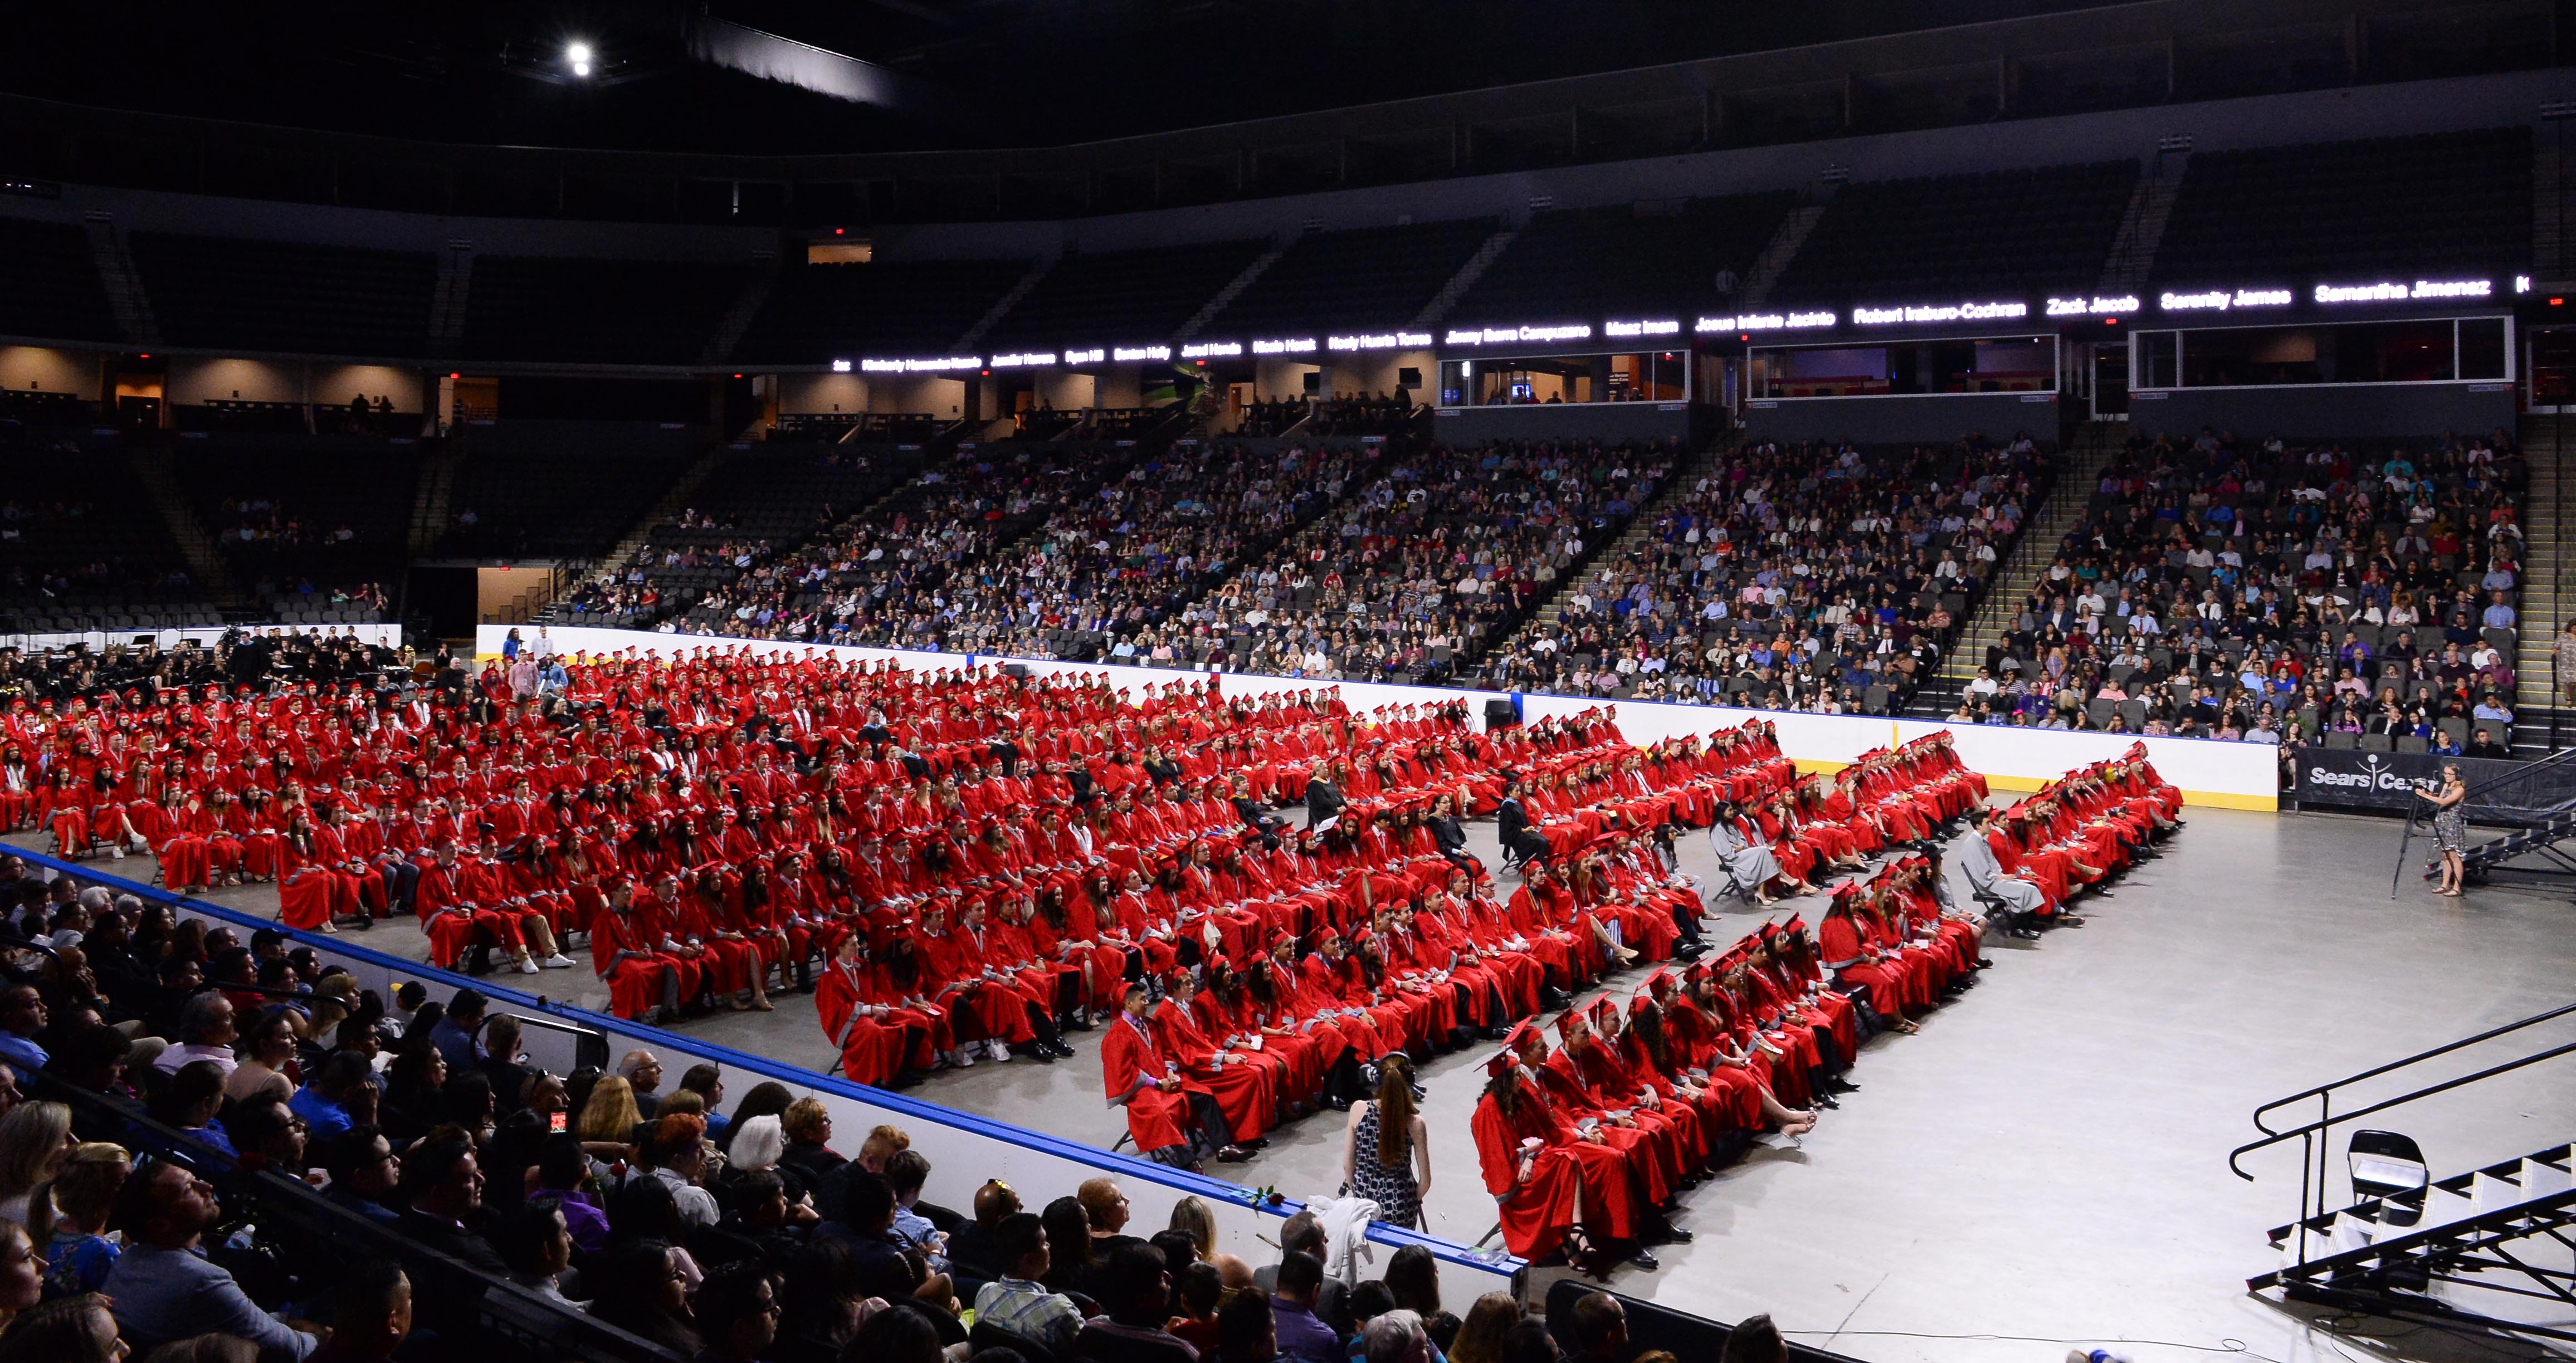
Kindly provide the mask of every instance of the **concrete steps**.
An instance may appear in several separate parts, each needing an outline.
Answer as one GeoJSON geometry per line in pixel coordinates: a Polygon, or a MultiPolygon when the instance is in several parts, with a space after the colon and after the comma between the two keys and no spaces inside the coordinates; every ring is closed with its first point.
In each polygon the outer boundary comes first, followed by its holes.
{"type": "Polygon", "coordinates": [[[133,476],[176,543],[198,586],[207,597],[227,607],[245,604],[241,589],[225,560],[178,485],[171,468],[171,456],[167,451],[154,449],[133,451],[128,460],[133,476]]]}
{"type": "Polygon", "coordinates": [[[1562,619],[1564,601],[1595,572],[1621,563],[1653,535],[1656,523],[1663,511],[1718,468],[1726,450],[1731,447],[1731,438],[1722,437],[1707,448],[1682,461],[1665,487],[1637,512],[1619,536],[1592,553],[1568,575],[1514,634],[1504,641],[1506,647],[1543,631],[1562,619]]]}
{"type": "MultiPolygon", "coordinates": [[[[2561,417],[2537,414],[2525,420],[2521,441],[2531,471],[2521,519],[2524,535],[2523,579],[2517,607],[2521,628],[2517,631],[2514,745],[2518,756],[2536,757],[2576,740],[2576,714],[2559,713],[2552,649],[2576,596],[2567,577],[2572,563],[2563,540],[2569,526],[2568,485],[2562,466],[2561,417]]],[[[2576,441],[2576,429],[2563,434],[2576,441]]]]}
{"type": "Polygon", "coordinates": [[[2123,446],[2128,428],[2122,422],[2088,422],[2070,447],[2054,488],[2033,508],[2017,542],[1998,567],[1993,584],[1935,674],[1915,693],[1906,710],[1913,717],[1946,718],[1965,685],[1984,663],[1988,647],[2000,644],[2009,634],[2020,607],[2038,585],[2066,535],[2085,512],[2102,473],[2123,446]]]}

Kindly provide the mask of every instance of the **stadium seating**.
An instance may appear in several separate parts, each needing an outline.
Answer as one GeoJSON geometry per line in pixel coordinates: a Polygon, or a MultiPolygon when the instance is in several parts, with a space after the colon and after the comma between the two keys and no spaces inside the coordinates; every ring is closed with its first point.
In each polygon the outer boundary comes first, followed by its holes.
{"type": "Polygon", "coordinates": [[[1489,219],[1306,233],[1212,320],[1205,334],[1221,337],[1318,333],[1335,328],[1390,327],[1406,324],[1421,311],[1499,226],[1489,219]]]}
{"type": "Polygon", "coordinates": [[[690,461],[684,434],[636,423],[510,422],[474,430],[465,439],[466,457],[456,473],[450,504],[455,520],[439,542],[440,551],[458,555],[586,559],[599,555],[641,518],[690,461]]]}
{"type": "Polygon", "coordinates": [[[1793,195],[1778,193],[1735,196],[1657,207],[1638,205],[1543,213],[1535,216],[1449,313],[1459,322],[1502,323],[1562,318],[1588,320],[1616,317],[1672,317],[1687,323],[1696,312],[1719,301],[1716,282],[1721,272],[1744,275],[1795,203],[1793,195]]]}
{"type": "MultiPolygon", "coordinates": [[[[1500,441],[1466,448],[1433,446],[1384,460],[1376,477],[1271,554],[1251,558],[1191,616],[1189,656],[1222,655],[1234,669],[1282,675],[1413,681],[1461,676],[1491,645],[1509,635],[1552,589],[1612,542],[1669,478],[1680,454],[1675,446],[1500,441]]],[[[1145,640],[1158,649],[1175,640],[1145,640]]]]}
{"type": "Polygon", "coordinates": [[[1776,299],[1894,303],[1992,293],[2015,298],[2034,288],[2090,290],[2097,282],[2140,170],[2134,160],[1977,174],[1856,183],[1844,187],[1823,213],[1771,295],[1776,299]]]}
{"type": "Polygon", "coordinates": [[[2294,742],[2382,739],[2464,751],[2482,727],[2499,748],[2510,745],[2516,630],[2486,623],[2489,609],[2517,600],[2523,547],[2517,512],[2529,472],[2511,444],[2485,440],[2353,442],[2300,446],[2208,435],[2189,443],[2139,437],[2101,477],[2087,509],[1958,704],[1965,721],[2294,742]]]}
{"type": "Polygon", "coordinates": [[[400,582],[406,561],[406,537],[417,492],[419,462],[414,447],[373,441],[319,439],[288,444],[190,444],[173,468],[200,521],[246,585],[289,622],[305,610],[330,611],[336,623],[364,612],[329,600],[332,592],[400,582]]]}
{"type": "Polygon", "coordinates": [[[48,339],[115,342],[121,338],[83,231],[78,227],[0,218],[0,334],[48,339]]]}
{"type": "Polygon", "coordinates": [[[437,262],[427,254],[137,231],[128,243],[164,336],[170,344],[272,352],[415,359],[427,353],[437,262]]]}
{"type": "Polygon", "coordinates": [[[113,437],[41,440],[24,435],[13,445],[0,439],[0,449],[10,455],[11,482],[0,498],[0,601],[22,630],[40,631],[95,628],[116,629],[213,621],[198,585],[189,580],[183,556],[159,516],[120,514],[119,500],[136,480],[127,455],[113,437]]]}
{"type": "Polygon", "coordinates": [[[2528,268],[2532,246],[2532,150],[2527,127],[2194,155],[2183,178],[2159,246],[2154,273],[2160,283],[2175,285],[2301,284],[2315,279],[2371,283],[2385,278],[2464,277],[2528,268]]]}
{"type": "Polygon", "coordinates": [[[944,354],[1028,272],[1028,262],[1017,260],[967,260],[963,261],[880,261],[863,264],[807,265],[783,270],[748,330],[734,348],[732,358],[741,363],[820,364],[836,358],[944,354]]]}
{"type": "Polygon", "coordinates": [[[693,632],[721,625],[718,609],[694,610],[698,603],[753,569],[803,545],[810,537],[878,500],[917,471],[924,455],[881,443],[823,446],[795,442],[728,452],[687,509],[652,528],[642,550],[551,606],[546,618],[575,624],[644,629],[676,616],[676,627],[693,632]]]}
{"type": "Polygon", "coordinates": [[[755,267],[686,262],[480,256],[474,262],[461,353],[470,360],[580,360],[597,363],[686,364],[700,361],[726,313],[744,296],[755,267]]]}
{"type": "Polygon", "coordinates": [[[1578,579],[1551,612],[1485,661],[1485,679],[1492,687],[1838,713],[1889,713],[1938,662],[2049,480],[2049,459],[2026,438],[2002,448],[1964,439],[1951,448],[1749,444],[1659,509],[1646,534],[1578,579]]]}
{"type": "Polygon", "coordinates": [[[1017,302],[983,343],[985,350],[999,352],[1095,344],[1158,342],[1169,338],[1266,248],[1260,242],[1225,242],[1212,244],[1102,253],[1069,253],[1055,263],[1028,295],[1017,302]]]}

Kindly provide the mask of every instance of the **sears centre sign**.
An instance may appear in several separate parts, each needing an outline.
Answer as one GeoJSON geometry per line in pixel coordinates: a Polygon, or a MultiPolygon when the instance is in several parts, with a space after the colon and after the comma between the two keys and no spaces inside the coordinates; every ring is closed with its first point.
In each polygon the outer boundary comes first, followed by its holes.
{"type": "Polygon", "coordinates": [[[2430,806],[2414,798],[2414,791],[2439,789],[2443,765],[2456,762],[2470,786],[2513,772],[2524,764],[2509,761],[2315,747],[2301,748],[2296,755],[2297,783],[2293,796],[2302,804],[2353,806],[2404,813],[2410,804],[2420,806],[2429,814],[2430,806]]]}

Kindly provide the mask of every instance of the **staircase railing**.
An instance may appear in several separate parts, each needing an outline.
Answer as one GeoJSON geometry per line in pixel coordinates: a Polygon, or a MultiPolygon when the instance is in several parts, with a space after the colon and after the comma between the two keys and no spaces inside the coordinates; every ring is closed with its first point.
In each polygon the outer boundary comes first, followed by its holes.
{"type": "Polygon", "coordinates": [[[2340,1113],[2333,1110],[2336,1094],[2350,1086],[2562,1018],[2576,1015],[2576,1003],[2567,1004],[2259,1105],[2250,1119],[2262,1136],[2229,1152],[2228,1168],[2249,1182],[2256,1179],[2240,1165],[2244,1155],[2295,1140],[2301,1147],[2300,1207],[2295,1222],[2299,1239],[2297,1261],[2305,1261],[2311,1222],[2326,1215],[2332,1142],[2327,1138],[2330,1130],[2427,1098],[2576,1053],[2576,1041],[2563,1043],[2340,1113]],[[2266,1118],[2311,1100],[2317,1104],[2317,1118],[2285,1129],[2275,1129],[2266,1118]]]}

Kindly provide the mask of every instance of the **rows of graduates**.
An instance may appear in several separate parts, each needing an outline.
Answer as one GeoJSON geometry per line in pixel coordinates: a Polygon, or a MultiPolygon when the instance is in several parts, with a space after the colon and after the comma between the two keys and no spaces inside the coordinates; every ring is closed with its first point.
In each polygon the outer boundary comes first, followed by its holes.
{"type": "MultiPolygon", "coordinates": [[[[1623,1258],[1652,1264],[1646,1245],[1667,1233],[1671,1199],[1765,1134],[1802,1135],[1852,1087],[1844,1074],[1869,1036],[1919,1031],[1915,1018],[1964,993],[1993,962],[1981,953],[1989,932],[2031,933],[2036,913],[2058,914],[2062,896],[2032,911],[1983,893],[1966,909],[1953,900],[1938,844],[1922,837],[1891,850],[1873,875],[1836,884],[1820,922],[1767,922],[1722,953],[1655,970],[1633,988],[1623,1016],[1611,992],[1555,1015],[1556,1046],[1530,1021],[1513,1026],[1489,1061],[1471,1128],[1485,1185],[1496,1201],[1501,1236],[1514,1255],[1597,1271],[1623,1258]]],[[[2072,772],[2000,817],[1980,803],[1961,810],[1977,830],[1958,845],[1973,856],[2012,842],[2027,875],[2058,862],[2098,872],[2081,888],[2104,894],[2106,879],[2153,852],[2152,841],[2178,828],[2179,792],[2159,780],[2141,750],[2072,772]]],[[[1749,844],[1777,862],[1776,845],[1749,844]]]]}

